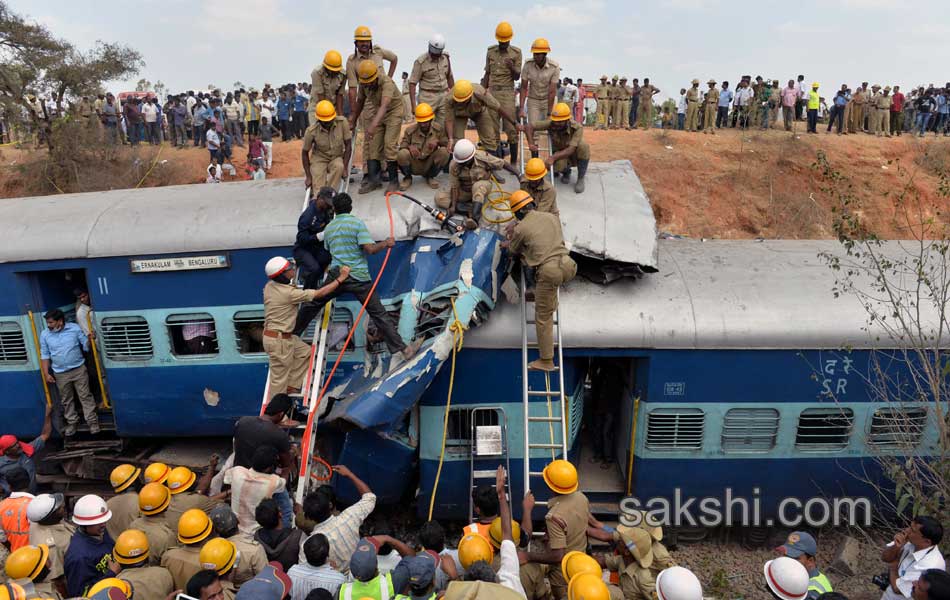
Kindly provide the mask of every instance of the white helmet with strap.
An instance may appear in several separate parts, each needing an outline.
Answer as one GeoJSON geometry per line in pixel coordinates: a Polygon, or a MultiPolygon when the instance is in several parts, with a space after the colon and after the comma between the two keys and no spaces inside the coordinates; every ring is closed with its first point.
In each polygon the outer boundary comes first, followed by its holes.
{"type": "Polygon", "coordinates": [[[674,566],[661,571],[656,578],[656,592],[659,600],[703,600],[702,589],[700,581],[692,571],[680,566],[674,566]]]}
{"type": "Polygon", "coordinates": [[[430,38],[429,43],[429,51],[433,54],[440,54],[444,51],[446,42],[444,36],[441,34],[436,33],[430,38]]]}
{"type": "Polygon", "coordinates": [[[99,496],[90,494],[81,497],[77,502],[74,508],[72,520],[77,525],[84,526],[95,525],[105,523],[111,519],[112,514],[105,501],[99,496]]]}
{"type": "Polygon", "coordinates": [[[472,158],[476,151],[476,147],[474,143],[466,138],[462,138],[457,141],[453,150],[453,160],[457,163],[462,163],[466,162],[472,158]]]}
{"type": "Polygon", "coordinates": [[[291,268],[291,264],[289,260],[284,257],[278,256],[268,260],[265,266],[265,272],[268,278],[273,279],[291,268]]]}
{"type": "Polygon", "coordinates": [[[783,600],[804,600],[808,593],[809,577],[807,569],[798,561],[787,556],[783,556],[766,562],[763,569],[767,585],[774,594],[783,600]]]}

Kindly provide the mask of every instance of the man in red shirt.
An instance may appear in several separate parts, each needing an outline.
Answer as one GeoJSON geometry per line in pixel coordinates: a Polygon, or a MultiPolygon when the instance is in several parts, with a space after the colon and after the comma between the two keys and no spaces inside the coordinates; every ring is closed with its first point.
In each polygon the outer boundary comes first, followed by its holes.
{"type": "Polygon", "coordinates": [[[892,96],[892,104],[890,110],[890,124],[891,132],[900,137],[903,127],[903,107],[905,100],[904,94],[900,92],[900,86],[894,86],[894,90],[892,96]]]}

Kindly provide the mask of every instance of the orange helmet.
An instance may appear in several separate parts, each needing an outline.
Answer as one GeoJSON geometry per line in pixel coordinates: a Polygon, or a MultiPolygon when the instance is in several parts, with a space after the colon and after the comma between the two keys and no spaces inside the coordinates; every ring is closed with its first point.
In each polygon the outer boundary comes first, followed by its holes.
{"type": "Polygon", "coordinates": [[[354,41],[372,41],[372,34],[370,29],[366,26],[358,26],[354,32],[354,41]]]}
{"type": "Polygon", "coordinates": [[[550,44],[546,38],[537,38],[533,43],[531,49],[531,54],[546,54],[551,52],[550,44]]]}
{"type": "Polygon", "coordinates": [[[339,51],[334,50],[330,50],[326,52],[323,62],[323,67],[330,71],[339,72],[342,70],[342,57],[339,51]]]}
{"type": "Polygon", "coordinates": [[[547,168],[542,159],[538,158],[530,158],[527,163],[524,171],[526,179],[534,181],[544,178],[548,172],[547,168]]]}
{"type": "Polygon", "coordinates": [[[378,66],[371,60],[367,59],[360,62],[357,67],[357,75],[359,83],[364,84],[370,84],[377,80],[378,76],[378,66]]]}
{"type": "Polygon", "coordinates": [[[560,102],[555,105],[550,117],[552,121],[559,122],[566,121],[571,118],[571,109],[566,103],[560,102]]]}
{"type": "Polygon", "coordinates": [[[415,120],[420,123],[434,120],[435,114],[431,106],[427,103],[420,103],[416,106],[415,113],[415,120]]]}
{"type": "Polygon", "coordinates": [[[511,24],[503,21],[498,24],[495,31],[495,37],[498,42],[509,42],[513,37],[513,30],[511,24]]]}
{"type": "Polygon", "coordinates": [[[520,210],[528,204],[534,202],[534,201],[528,192],[519,189],[512,193],[509,198],[509,203],[510,211],[514,213],[520,210]]]}
{"type": "Polygon", "coordinates": [[[578,478],[576,469],[573,464],[566,460],[560,459],[550,462],[543,470],[543,479],[552,491],[558,494],[569,494],[577,490],[578,486],[578,478]]]}

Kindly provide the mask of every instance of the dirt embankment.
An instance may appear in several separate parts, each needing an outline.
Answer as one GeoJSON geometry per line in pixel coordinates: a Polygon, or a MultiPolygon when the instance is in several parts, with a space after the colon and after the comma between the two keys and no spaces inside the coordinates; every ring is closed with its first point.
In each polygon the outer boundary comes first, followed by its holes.
{"type": "MultiPolygon", "coordinates": [[[[848,136],[792,134],[782,131],[720,131],[715,136],[674,131],[599,131],[585,130],[595,161],[630,159],[652,202],[660,230],[692,237],[719,238],[833,238],[833,208],[838,201],[827,193],[819,171],[814,167],[819,151],[824,153],[833,167],[851,182],[851,191],[861,205],[863,218],[881,238],[904,238],[910,235],[903,212],[895,209],[894,195],[908,185],[919,194],[923,205],[938,205],[939,171],[950,169],[950,139],[929,137],[922,139],[906,135],[899,138],[877,138],[862,134],[848,136]]],[[[97,187],[95,173],[77,173],[78,189],[84,191],[122,187],[121,180],[149,185],[203,183],[208,162],[208,152],[191,146],[182,150],[166,145],[159,149],[147,146],[121,149],[119,159],[103,166],[103,171],[129,171],[106,178],[108,183],[97,187]]],[[[35,166],[45,161],[45,151],[24,151],[8,146],[0,150],[0,198],[41,193],[35,166]]],[[[271,178],[301,177],[300,141],[275,141],[271,178]]],[[[235,147],[234,160],[239,166],[243,164],[245,149],[235,147]]],[[[239,168],[238,179],[246,176],[239,168]]]]}

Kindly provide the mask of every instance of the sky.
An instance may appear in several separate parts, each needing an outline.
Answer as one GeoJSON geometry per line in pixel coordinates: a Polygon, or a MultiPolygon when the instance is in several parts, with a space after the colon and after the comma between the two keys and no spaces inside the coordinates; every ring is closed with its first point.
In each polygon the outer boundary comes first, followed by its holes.
{"type": "Polygon", "coordinates": [[[132,90],[140,77],[165,83],[169,92],[206,88],[211,83],[224,90],[241,81],[245,87],[305,81],[328,49],[337,49],[345,56],[352,52],[352,33],[357,24],[371,27],[375,43],[398,53],[397,79],[425,49],[432,33],[444,34],[456,79],[481,79],[486,47],[494,43],[494,28],[500,20],[510,21],[516,34],[512,44],[521,47],[527,59],[533,38],[545,36],[553,47],[550,56],[562,66],[562,76],[594,82],[602,75],[650,78],[661,91],[660,98],[675,96],[692,78],[737,81],[742,73],[786,80],[800,74],[829,90],[863,81],[885,85],[943,84],[950,76],[945,63],[950,54],[950,3],[945,0],[917,0],[911,11],[899,0],[802,0],[795,2],[732,0],[658,0],[647,3],[631,0],[589,0],[536,2],[464,1],[453,0],[344,3],[330,0],[137,0],[131,4],[65,0],[6,0],[12,10],[47,25],[52,32],[84,50],[99,40],[124,43],[140,51],[146,64],[137,77],[107,86],[114,92],[132,90]]]}

